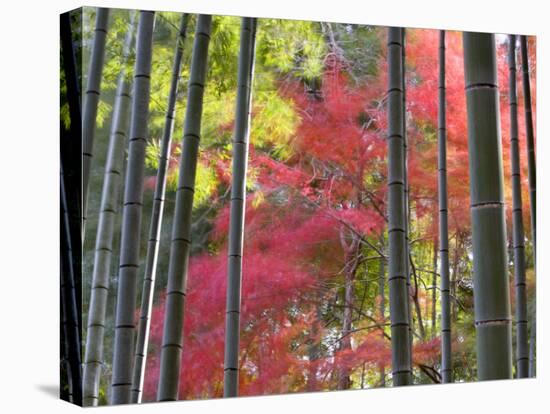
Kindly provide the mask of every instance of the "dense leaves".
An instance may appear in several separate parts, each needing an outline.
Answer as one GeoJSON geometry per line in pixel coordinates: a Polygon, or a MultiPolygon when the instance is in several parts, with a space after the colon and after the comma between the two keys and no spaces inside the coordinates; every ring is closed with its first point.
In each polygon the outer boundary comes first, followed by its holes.
{"type": "MultiPolygon", "coordinates": [[[[251,395],[336,389],[340,375],[347,371],[351,388],[367,388],[391,383],[389,308],[380,314],[380,270],[384,278],[387,249],[386,219],[386,63],[385,28],[259,18],[247,189],[241,324],[240,395],[251,395]],[[343,333],[345,309],[350,309],[351,331],[343,333]],[[352,301],[345,301],[345,288],[353,290],[352,301]]],[[[231,172],[231,139],[235,109],[240,18],[215,16],[213,24],[193,217],[193,236],[185,314],[185,333],[179,397],[183,399],[219,397],[223,394],[224,325],[231,172]]],[[[415,384],[439,382],[439,302],[432,316],[433,274],[439,271],[434,265],[434,240],[437,236],[437,30],[407,29],[407,121],[411,219],[412,299],[416,303],[414,315],[413,371],[415,384]]],[[[461,34],[452,32],[447,35],[447,96],[449,225],[452,290],[453,360],[456,381],[476,380],[474,335],[467,135],[461,34]]],[[[181,141],[193,30],[189,30],[186,42],[171,156],[169,163],[167,205],[160,243],[158,278],[145,379],[144,400],[155,400],[158,378],[168,254],[181,141]]],[[[141,256],[143,260],[163,123],[179,13],[159,12],[155,27],[144,218],[141,256]]],[[[120,66],[120,49],[130,15],[120,9],[112,14],[97,137],[97,153],[91,184],[89,232],[95,234],[112,96],[120,66]]],[[[506,49],[503,36],[498,45],[502,137],[508,218],[510,218],[509,127],[508,123],[506,49]]],[[[523,122],[523,96],[519,88],[520,153],[522,169],[527,167],[523,122]]],[[[529,299],[535,297],[531,240],[527,244],[529,299]]],[[[91,37],[92,9],[85,9],[84,39],[91,37]]],[[[92,247],[86,246],[85,274],[91,276],[92,247]]],[[[112,321],[108,319],[106,347],[111,349],[112,321]]],[[[523,173],[524,200],[528,200],[526,169],[523,173]]],[[[535,72],[534,44],[530,44],[531,66],[535,72]]],[[[535,80],[532,75],[533,103],[536,107],[535,80]]],[[[107,360],[105,374],[109,377],[111,361],[107,360]]],[[[115,313],[111,298],[108,315],[115,313]]],[[[131,76],[133,57],[126,68],[131,76]]]]}

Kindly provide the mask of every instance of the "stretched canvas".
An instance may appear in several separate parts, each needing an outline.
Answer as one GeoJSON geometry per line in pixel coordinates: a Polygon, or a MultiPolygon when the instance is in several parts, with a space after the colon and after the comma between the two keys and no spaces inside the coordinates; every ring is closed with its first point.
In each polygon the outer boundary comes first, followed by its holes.
{"type": "Polygon", "coordinates": [[[84,7],[60,15],[60,56],[60,223],[61,305],[60,393],[63,400],[87,406],[317,392],[536,377],[536,164],[536,38],[532,36],[449,31],[296,20],[84,7]]]}

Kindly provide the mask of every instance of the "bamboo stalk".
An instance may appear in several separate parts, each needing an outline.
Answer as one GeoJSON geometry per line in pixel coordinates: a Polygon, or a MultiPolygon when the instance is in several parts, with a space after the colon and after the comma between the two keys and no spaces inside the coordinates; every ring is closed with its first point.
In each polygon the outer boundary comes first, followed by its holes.
{"type": "Polygon", "coordinates": [[[161,141],[161,149],[155,189],[146,259],[140,318],[138,326],[136,352],[135,350],[133,373],[132,402],[137,404],[141,402],[150,326],[150,322],[153,300],[157,264],[166,185],[166,180],[171,143],[174,126],[175,110],[179,79],[181,72],[183,53],[188,21],[188,14],[183,14],[180,23],[172,71],[171,83],[163,133],[161,141]]]}
{"type": "MultiPolygon", "coordinates": [[[[113,238],[118,210],[122,180],[124,159],[124,148],[126,144],[127,136],[129,108],[131,101],[130,84],[127,80],[127,75],[123,69],[118,78],[106,164],[105,168],[98,227],[96,239],[90,303],[88,317],[86,344],[84,363],[83,387],[84,397],[83,406],[97,406],[99,398],[99,388],[101,369],[104,362],[103,351],[106,315],[113,245],[113,238]]],[[[134,13],[131,18],[124,42],[122,58],[123,68],[129,56],[132,45],[134,33],[134,13]]]]}
{"type": "Polygon", "coordinates": [[[242,263],[246,198],[246,180],[251,113],[252,109],[252,95],[254,64],[256,23],[256,18],[243,18],[241,27],[236,110],[233,143],[232,183],[230,207],[230,220],[228,254],[228,274],[226,312],[224,376],[224,397],[233,397],[238,395],[240,314],[241,302],[242,263]]]}
{"type": "Polygon", "coordinates": [[[414,338],[413,331],[414,322],[412,308],[414,300],[413,294],[413,290],[411,286],[411,266],[410,262],[411,258],[410,247],[410,218],[411,214],[410,209],[410,198],[408,178],[408,151],[407,128],[406,95],[406,29],[402,27],[402,46],[401,50],[402,58],[402,97],[403,103],[402,107],[403,115],[402,119],[403,125],[404,168],[405,173],[404,178],[405,210],[405,229],[406,253],[407,292],[410,296],[408,309],[409,317],[409,326],[410,352],[412,357],[413,336],[414,338]]]}
{"type": "Polygon", "coordinates": [[[441,30],[439,38],[439,77],[438,94],[439,102],[438,125],[438,183],[439,205],[439,238],[440,270],[441,278],[440,282],[441,296],[441,375],[443,384],[453,382],[452,361],[451,328],[451,314],[449,268],[448,214],[447,175],[446,101],[446,84],[445,57],[446,53],[445,38],[445,31],[441,30]]]}
{"type": "Polygon", "coordinates": [[[474,300],[476,335],[478,379],[483,380],[511,378],[512,374],[510,303],[507,273],[506,233],[503,194],[503,177],[496,55],[494,34],[463,32],[466,95],[468,120],[468,136],[472,227],[474,286],[474,300]]]}
{"type": "Polygon", "coordinates": [[[390,308],[392,351],[392,374],[394,386],[411,384],[411,344],[409,336],[410,316],[409,294],[407,290],[407,261],[406,231],[405,168],[404,155],[403,89],[402,28],[389,28],[388,33],[388,131],[388,186],[389,224],[388,228],[389,248],[389,278],[390,308]]]}
{"type": "Polygon", "coordinates": [[[178,400],[179,377],[183,344],[183,325],[188,266],[191,243],[191,222],[197,161],[199,149],[203,98],[207,69],[207,61],[212,19],[211,15],[199,15],[197,21],[191,66],[191,73],[188,86],[187,106],[177,191],[169,261],[168,278],[160,368],[160,375],[157,396],[158,401],[178,400]]]}
{"type": "Polygon", "coordinates": [[[61,392],[69,401],[81,406],[82,402],[81,373],[81,321],[80,316],[81,304],[80,289],[82,247],[81,243],[80,176],[80,157],[73,156],[81,153],[81,122],[80,91],[77,65],[73,42],[70,18],[70,12],[61,15],[60,22],[61,48],[66,89],[70,118],[70,127],[68,131],[61,127],[60,192],[60,240],[60,263],[61,333],[62,364],[64,364],[67,376],[67,393],[61,392]]]}
{"type": "Polygon", "coordinates": [[[535,155],[534,132],[532,116],[532,109],[529,70],[528,51],[527,39],[526,36],[520,36],[520,44],[522,64],[522,80],[524,96],[525,124],[527,144],[528,166],[528,174],[530,205],[531,227],[532,233],[533,243],[536,259],[536,164],[535,155]]]}
{"type": "Polygon", "coordinates": [[[60,188],[61,238],[61,252],[61,294],[64,328],[64,332],[66,336],[67,353],[69,369],[70,387],[69,393],[74,404],[82,405],[82,387],[81,364],[81,335],[78,316],[81,310],[77,304],[75,282],[75,271],[73,259],[72,242],[69,227],[69,220],[63,170],[63,161],[61,165],[60,188]]]}
{"type": "Polygon", "coordinates": [[[90,60],[85,97],[83,107],[82,132],[82,240],[84,240],[85,229],[87,217],[87,206],[89,182],[93,152],[93,148],[96,125],[96,120],[101,88],[101,81],[104,63],[106,40],[110,9],[98,7],[96,13],[94,38],[90,60]]]}
{"type": "Polygon", "coordinates": [[[510,137],[511,173],[513,203],[512,208],[513,230],[514,269],[516,300],[515,308],[516,326],[516,374],[518,378],[528,378],[529,364],[528,333],[525,263],[524,229],[523,224],[521,185],[521,175],[518,132],[517,97],[516,84],[516,35],[509,35],[509,42],[508,60],[509,72],[510,137]]]}
{"type": "Polygon", "coordinates": [[[132,368],[135,334],[135,320],[134,315],[136,304],[138,271],[140,262],[139,257],[145,160],[145,152],[148,130],[147,126],[150,91],[150,82],[152,51],[152,41],[155,13],[150,11],[140,11],[138,27],[134,76],[132,109],[127,170],[125,184],[122,225],[120,262],[116,308],[112,385],[112,404],[125,404],[131,402],[132,368]]]}

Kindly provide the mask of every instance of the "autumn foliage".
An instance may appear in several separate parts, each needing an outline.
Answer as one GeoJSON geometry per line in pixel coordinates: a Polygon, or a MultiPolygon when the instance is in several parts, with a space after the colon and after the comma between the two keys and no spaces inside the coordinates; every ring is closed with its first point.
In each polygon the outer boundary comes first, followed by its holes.
{"type": "MultiPolygon", "coordinates": [[[[381,315],[378,310],[379,299],[371,299],[369,308],[357,299],[353,305],[354,327],[350,348],[340,349],[341,333],[339,329],[342,302],[335,299],[341,292],[343,270],[346,265],[345,239],[353,236],[374,257],[382,252],[372,248],[383,237],[386,224],[386,116],[385,112],[386,66],[384,52],[379,57],[379,73],[358,80],[350,78],[345,62],[334,58],[326,60],[323,74],[317,90],[305,91],[301,80],[288,78],[277,84],[279,95],[291,101],[300,123],[287,144],[290,154],[279,156],[267,145],[256,145],[253,135],[248,169],[252,178],[246,202],[244,262],[242,289],[240,396],[334,389],[336,370],[345,367],[354,373],[356,383],[361,370],[391,368],[390,345],[387,334],[388,313],[381,315]]],[[[185,334],[179,397],[183,399],[221,397],[223,392],[224,331],[229,204],[225,202],[216,212],[206,249],[191,258],[185,314],[185,334]]],[[[437,236],[437,30],[409,30],[407,37],[407,109],[408,165],[413,235],[421,230],[425,241],[437,236]]],[[[451,236],[468,231],[470,225],[467,133],[461,36],[458,32],[447,35],[447,102],[449,205],[449,231],[451,236]]],[[[144,400],[154,400],[157,388],[164,300],[162,296],[153,313],[144,400]]],[[[503,155],[507,187],[509,182],[509,125],[506,89],[508,73],[505,60],[506,44],[498,43],[503,155]]],[[[414,366],[433,366],[439,361],[439,337],[414,338],[414,366]]],[[[219,184],[216,194],[221,194],[230,183],[230,162],[211,149],[200,156],[215,168],[219,184]]],[[[360,265],[354,278],[366,280],[365,295],[374,295],[378,281],[359,274],[379,267],[379,260],[360,265]]],[[[520,127],[522,165],[526,166],[524,128],[520,127]]],[[[419,293],[419,300],[426,305],[430,299],[427,292],[419,293]]],[[[520,90],[520,126],[523,125],[522,95],[520,90]]],[[[223,124],[219,133],[225,133],[232,125],[223,124]]]]}

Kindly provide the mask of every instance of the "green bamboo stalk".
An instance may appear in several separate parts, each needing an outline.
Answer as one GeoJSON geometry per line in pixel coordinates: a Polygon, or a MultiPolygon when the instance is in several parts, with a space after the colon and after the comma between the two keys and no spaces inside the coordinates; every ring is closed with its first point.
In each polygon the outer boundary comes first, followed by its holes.
{"type": "Polygon", "coordinates": [[[407,292],[410,297],[408,302],[409,326],[410,353],[412,358],[413,334],[413,322],[412,301],[413,297],[411,285],[411,267],[410,262],[411,258],[410,247],[410,199],[408,177],[408,151],[407,128],[406,97],[406,29],[402,27],[402,45],[401,49],[402,59],[402,98],[403,102],[402,107],[403,115],[402,119],[403,125],[404,168],[404,183],[405,205],[405,229],[406,251],[406,264],[407,292]]]}
{"type": "Polygon", "coordinates": [[[438,183],[439,205],[439,236],[440,272],[441,278],[440,282],[441,298],[441,375],[443,384],[453,382],[452,364],[451,325],[450,287],[449,270],[448,213],[447,176],[446,98],[446,74],[445,57],[446,53],[445,38],[445,31],[441,30],[439,38],[439,77],[438,94],[439,102],[438,125],[438,183]]]}
{"type": "Polygon", "coordinates": [[[532,109],[529,70],[528,51],[527,39],[526,36],[520,36],[520,42],[522,65],[522,80],[524,96],[525,124],[527,144],[528,166],[528,176],[529,188],[530,204],[531,226],[534,250],[536,259],[536,163],[535,156],[534,133],[532,114],[532,109]]]}
{"type": "Polygon", "coordinates": [[[243,18],[241,26],[240,51],[239,55],[237,96],[233,145],[232,184],[230,207],[230,222],[228,252],[228,281],[227,285],[224,378],[224,397],[234,397],[238,395],[240,314],[241,300],[242,261],[246,197],[246,180],[252,100],[256,26],[257,22],[255,18],[243,18]]]}
{"type": "Polygon", "coordinates": [[[150,82],[152,51],[152,42],[155,14],[150,11],[140,11],[137,36],[136,57],[134,77],[132,109],[127,169],[125,184],[122,225],[120,261],[116,310],[112,384],[112,404],[125,404],[131,402],[132,368],[134,346],[135,322],[134,315],[136,304],[140,241],[145,157],[148,130],[147,125],[149,112],[150,82]]]}
{"type": "Polygon", "coordinates": [[[191,243],[191,222],[197,161],[199,148],[203,99],[207,69],[208,48],[210,39],[212,16],[208,15],[199,15],[197,19],[190,74],[184,132],[177,191],[169,261],[168,278],[160,368],[160,375],[157,396],[157,401],[166,401],[177,400],[178,396],[179,376],[183,343],[183,330],[184,312],[188,267],[191,243]]]}
{"type": "Polygon", "coordinates": [[[388,132],[388,188],[389,224],[388,228],[389,250],[389,279],[391,332],[392,348],[392,374],[394,386],[411,384],[411,345],[409,335],[410,316],[409,307],[409,295],[407,289],[407,257],[406,234],[406,218],[404,153],[403,93],[402,28],[388,28],[388,35],[388,132]]]}
{"type": "MultiPolygon", "coordinates": [[[[130,84],[127,79],[127,75],[123,69],[118,78],[110,135],[101,199],[101,203],[95,249],[90,305],[88,315],[86,346],[84,362],[83,389],[83,406],[97,406],[99,398],[99,388],[101,369],[104,362],[103,351],[106,313],[108,296],[115,223],[118,212],[124,160],[124,150],[127,138],[129,108],[131,103],[130,84]]],[[[122,58],[122,67],[126,64],[131,50],[134,34],[134,26],[135,14],[132,14],[124,42],[122,58]]]]}
{"type": "Polygon", "coordinates": [[[181,71],[183,53],[188,21],[188,14],[183,14],[180,23],[172,70],[171,83],[163,133],[161,141],[161,150],[155,188],[146,260],[140,317],[138,327],[136,349],[134,359],[132,395],[132,403],[141,403],[149,333],[157,264],[166,185],[166,180],[171,143],[174,126],[176,99],[181,71]]]}
{"type": "Polygon", "coordinates": [[[89,181],[93,152],[93,148],[96,123],[97,111],[100,98],[101,81],[104,63],[106,40],[110,9],[98,7],[96,13],[94,37],[89,67],[83,110],[82,133],[82,237],[84,241],[85,230],[87,215],[87,206],[89,181]]]}
{"type": "Polygon", "coordinates": [[[525,262],[524,229],[523,224],[521,185],[521,174],[519,148],[516,79],[516,35],[509,35],[508,55],[509,77],[510,132],[511,178],[513,203],[512,207],[513,231],[514,269],[516,298],[516,307],[515,311],[516,321],[516,374],[518,378],[528,378],[529,364],[528,331],[525,262]]]}
{"type": "Polygon", "coordinates": [[[504,211],[502,154],[500,131],[500,120],[495,42],[494,34],[463,32],[465,78],[467,107],[471,210],[472,222],[474,298],[477,354],[477,367],[479,380],[512,378],[512,370],[510,303],[507,273],[506,231],[504,211]]]}

